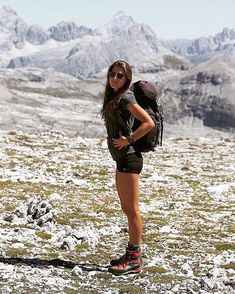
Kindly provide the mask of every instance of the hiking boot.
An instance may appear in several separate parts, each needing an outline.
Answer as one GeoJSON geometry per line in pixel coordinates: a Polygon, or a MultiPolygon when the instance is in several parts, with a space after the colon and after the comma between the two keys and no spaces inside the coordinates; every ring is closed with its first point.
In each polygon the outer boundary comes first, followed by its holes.
{"type": "Polygon", "coordinates": [[[143,266],[143,263],[140,250],[131,250],[127,249],[126,252],[127,253],[120,258],[111,260],[110,264],[113,265],[107,270],[111,273],[115,275],[119,275],[133,273],[138,273],[142,270],[143,266]]]}
{"type": "Polygon", "coordinates": [[[113,259],[110,261],[110,265],[112,266],[116,266],[120,264],[122,264],[122,263],[125,259],[126,258],[129,251],[141,251],[141,249],[140,245],[133,245],[128,242],[128,246],[126,248],[126,253],[122,256],[119,258],[113,259]]]}
{"type": "Polygon", "coordinates": [[[110,261],[110,265],[112,266],[116,266],[122,264],[126,257],[127,253],[124,254],[124,255],[119,258],[113,259],[110,261]]]}

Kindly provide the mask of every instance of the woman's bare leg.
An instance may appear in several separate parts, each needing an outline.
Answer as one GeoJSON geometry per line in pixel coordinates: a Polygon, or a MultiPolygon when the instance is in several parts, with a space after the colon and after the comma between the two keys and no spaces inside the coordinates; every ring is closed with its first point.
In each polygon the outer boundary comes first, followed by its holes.
{"type": "Polygon", "coordinates": [[[130,173],[116,172],[116,185],[119,197],[120,197],[121,205],[123,211],[127,216],[128,220],[129,232],[129,243],[133,245],[141,244],[142,238],[143,228],[142,221],[139,209],[139,174],[130,173]]]}

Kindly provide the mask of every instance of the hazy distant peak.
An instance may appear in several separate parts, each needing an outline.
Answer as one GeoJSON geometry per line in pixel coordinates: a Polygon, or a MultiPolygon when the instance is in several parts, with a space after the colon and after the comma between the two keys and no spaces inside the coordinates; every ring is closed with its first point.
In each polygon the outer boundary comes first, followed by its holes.
{"type": "Polygon", "coordinates": [[[64,20],[59,22],[55,25],[54,26],[64,27],[70,25],[68,26],[73,26],[74,27],[78,25],[73,21],[64,21],[64,20]]]}
{"type": "Polygon", "coordinates": [[[36,23],[31,25],[30,25],[29,29],[30,27],[35,28],[46,31],[46,29],[42,26],[36,23]]]}
{"type": "Polygon", "coordinates": [[[95,32],[96,34],[103,35],[109,37],[114,37],[120,34],[123,30],[127,29],[136,24],[131,16],[121,11],[117,12],[110,21],[104,25],[96,29],[95,32]]]}
{"type": "Polygon", "coordinates": [[[0,25],[4,27],[10,27],[14,26],[15,22],[22,20],[13,9],[5,5],[1,4],[0,5],[0,25]]]}
{"type": "Polygon", "coordinates": [[[25,35],[28,29],[28,27],[26,23],[20,18],[14,10],[7,6],[2,4],[0,4],[0,34],[1,32],[0,41],[0,50],[5,51],[11,50],[12,47],[16,47],[17,49],[21,49],[24,47],[25,43],[25,35]]]}
{"type": "Polygon", "coordinates": [[[120,11],[117,12],[113,17],[113,19],[121,17],[124,17],[128,15],[124,12],[120,10],[120,11]]]}
{"type": "Polygon", "coordinates": [[[222,33],[227,34],[232,31],[234,32],[234,29],[231,29],[227,27],[224,27],[222,31],[222,33]]]}
{"type": "Polygon", "coordinates": [[[221,33],[221,35],[223,39],[224,40],[228,39],[232,40],[235,39],[235,30],[233,29],[229,29],[228,27],[224,27],[221,33]]]}
{"type": "Polygon", "coordinates": [[[125,24],[129,26],[132,25],[136,24],[132,17],[132,16],[129,15],[122,11],[120,11],[116,13],[113,17],[109,23],[112,23],[117,21],[120,23],[118,24],[123,24],[123,25],[125,24]]]}
{"type": "Polygon", "coordinates": [[[0,4],[0,18],[2,15],[13,14],[16,16],[18,14],[14,11],[16,10],[14,10],[8,6],[4,5],[5,4],[0,4]]]}
{"type": "Polygon", "coordinates": [[[69,41],[78,38],[83,35],[92,33],[92,30],[83,26],[77,26],[77,24],[75,22],[71,21],[61,21],[56,25],[49,28],[48,31],[50,32],[51,36],[51,38],[57,41],[62,42],[69,41]]]}
{"type": "Polygon", "coordinates": [[[0,5],[0,26],[4,28],[5,29],[15,31],[19,30],[19,25],[20,27],[23,23],[25,27],[26,25],[26,24],[21,17],[19,17],[15,10],[5,5],[1,4],[0,5]]]}
{"type": "Polygon", "coordinates": [[[27,32],[26,39],[26,40],[32,44],[37,45],[41,45],[45,43],[50,39],[49,33],[50,32],[46,30],[41,26],[37,24],[35,24],[30,26],[27,32]]]}

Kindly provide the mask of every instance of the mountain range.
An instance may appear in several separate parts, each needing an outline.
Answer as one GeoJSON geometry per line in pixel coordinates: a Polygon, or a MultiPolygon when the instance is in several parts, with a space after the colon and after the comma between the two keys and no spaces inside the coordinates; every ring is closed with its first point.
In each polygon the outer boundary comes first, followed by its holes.
{"type": "MultiPolygon", "coordinates": [[[[161,98],[163,102],[166,116],[166,121],[180,124],[201,125],[230,129],[235,127],[235,101],[234,94],[235,64],[234,59],[235,53],[235,30],[226,28],[214,36],[204,37],[192,40],[160,40],[152,29],[146,24],[137,24],[132,17],[122,12],[118,12],[109,22],[94,30],[84,26],[79,26],[75,23],[62,21],[46,30],[40,25],[29,25],[10,7],[0,4],[0,67],[9,69],[22,68],[31,68],[52,69],[56,72],[60,72],[71,76],[79,80],[103,80],[106,74],[107,68],[112,62],[118,59],[127,60],[132,66],[135,79],[149,79],[155,82],[162,94],[161,98]]],[[[21,78],[19,76],[16,83],[20,82],[21,78]]]]}
{"type": "Polygon", "coordinates": [[[11,8],[2,5],[0,11],[0,16],[3,21],[1,25],[2,34],[6,38],[1,38],[0,47],[2,59],[1,66],[10,68],[21,67],[39,67],[43,68],[52,67],[58,71],[66,73],[78,78],[89,78],[101,73],[105,69],[115,60],[120,58],[129,61],[135,68],[142,67],[143,62],[148,64],[149,70],[153,69],[155,64],[164,64],[164,56],[169,55],[175,56],[176,54],[164,47],[150,27],[144,24],[138,24],[129,16],[122,12],[117,13],[111,21],[102,27],[92,30],[83,26],[78,27],[74,22],[61,22],[47,30],[37,25],[28,26],[11,8]]]}
{"type": "Polygon", "coordinates": [[[62,21],[46,30],[39,25],[29,25],[21,18],[17,14],[12,8],[1,4],[0,7],[0,51],[1,57],[0,62],[0,66],[12,68],[19,67],[41,67],[43,68],[52,67],[56,70],[72,75],[78,78],[87,78],[101,73],[110,63],[119,58],[129,61],[137,71],[156,72],[170,66],[175,68],[176,65],[184,68],[191,63],[198,63],[209,59],[220,54],[224,54],[229,59],[233,58],[235,45],[235,31],[232,29],[224,28],[222,32],[215,35],[215,36],[203,37],[193,40],[177,40],[169,41],[159,40],[153,30],[147,24],[139,24],[134,21],[132,17],[123,12],[119,12],[106,24],[94,30],[83,26],[79,26],[75,23],[62,21]]]}
{"type": "Polygon", "coordinates": [[[197,64],[210,59],[213,57],[223,54],[227,59],[231,60],[235,60],[235,29],[230,29],[225,27],[222,32],[218,33],[214,36],[205,37],[201,37],[193,40],[180,40],[164,42],[165,46],[166,46],[174,52],[180,56],[184,56],[190,60],[195,64],[197,64]]]}

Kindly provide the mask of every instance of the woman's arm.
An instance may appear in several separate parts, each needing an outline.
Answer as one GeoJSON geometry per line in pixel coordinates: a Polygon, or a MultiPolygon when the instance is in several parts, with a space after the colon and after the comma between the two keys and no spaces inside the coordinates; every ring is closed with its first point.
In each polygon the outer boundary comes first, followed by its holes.
{"type": "Polygon", "coordinates": [[[131,104],[127,106],[127,108],[132,114],[132,115],[140,121],[143,123],[133,132],[132,137],[134,140],[135,141],[140,138],[144,136],[147,133],[154,127],[154,123],[150,116],[149,115],[142,107],[137,104],[131,104]]]}
{"type": "MultiPolygon", "coordinates": [[[[154,123],[153,121],[147,112],[140,106],[136,103],[134,104],[129,104],[127,107],[127,108],[135,118],[142,122],[140,126],[133,132],[131,136],[133,139],[135,141],[142,137],[147,133],[154,127],[154,123]]],[[[130,143],[129,142],[125,136],[120,136],[119,138],[115,139],[113,139],[114,146],[120,149],[128,145],[130,143]]]]}

